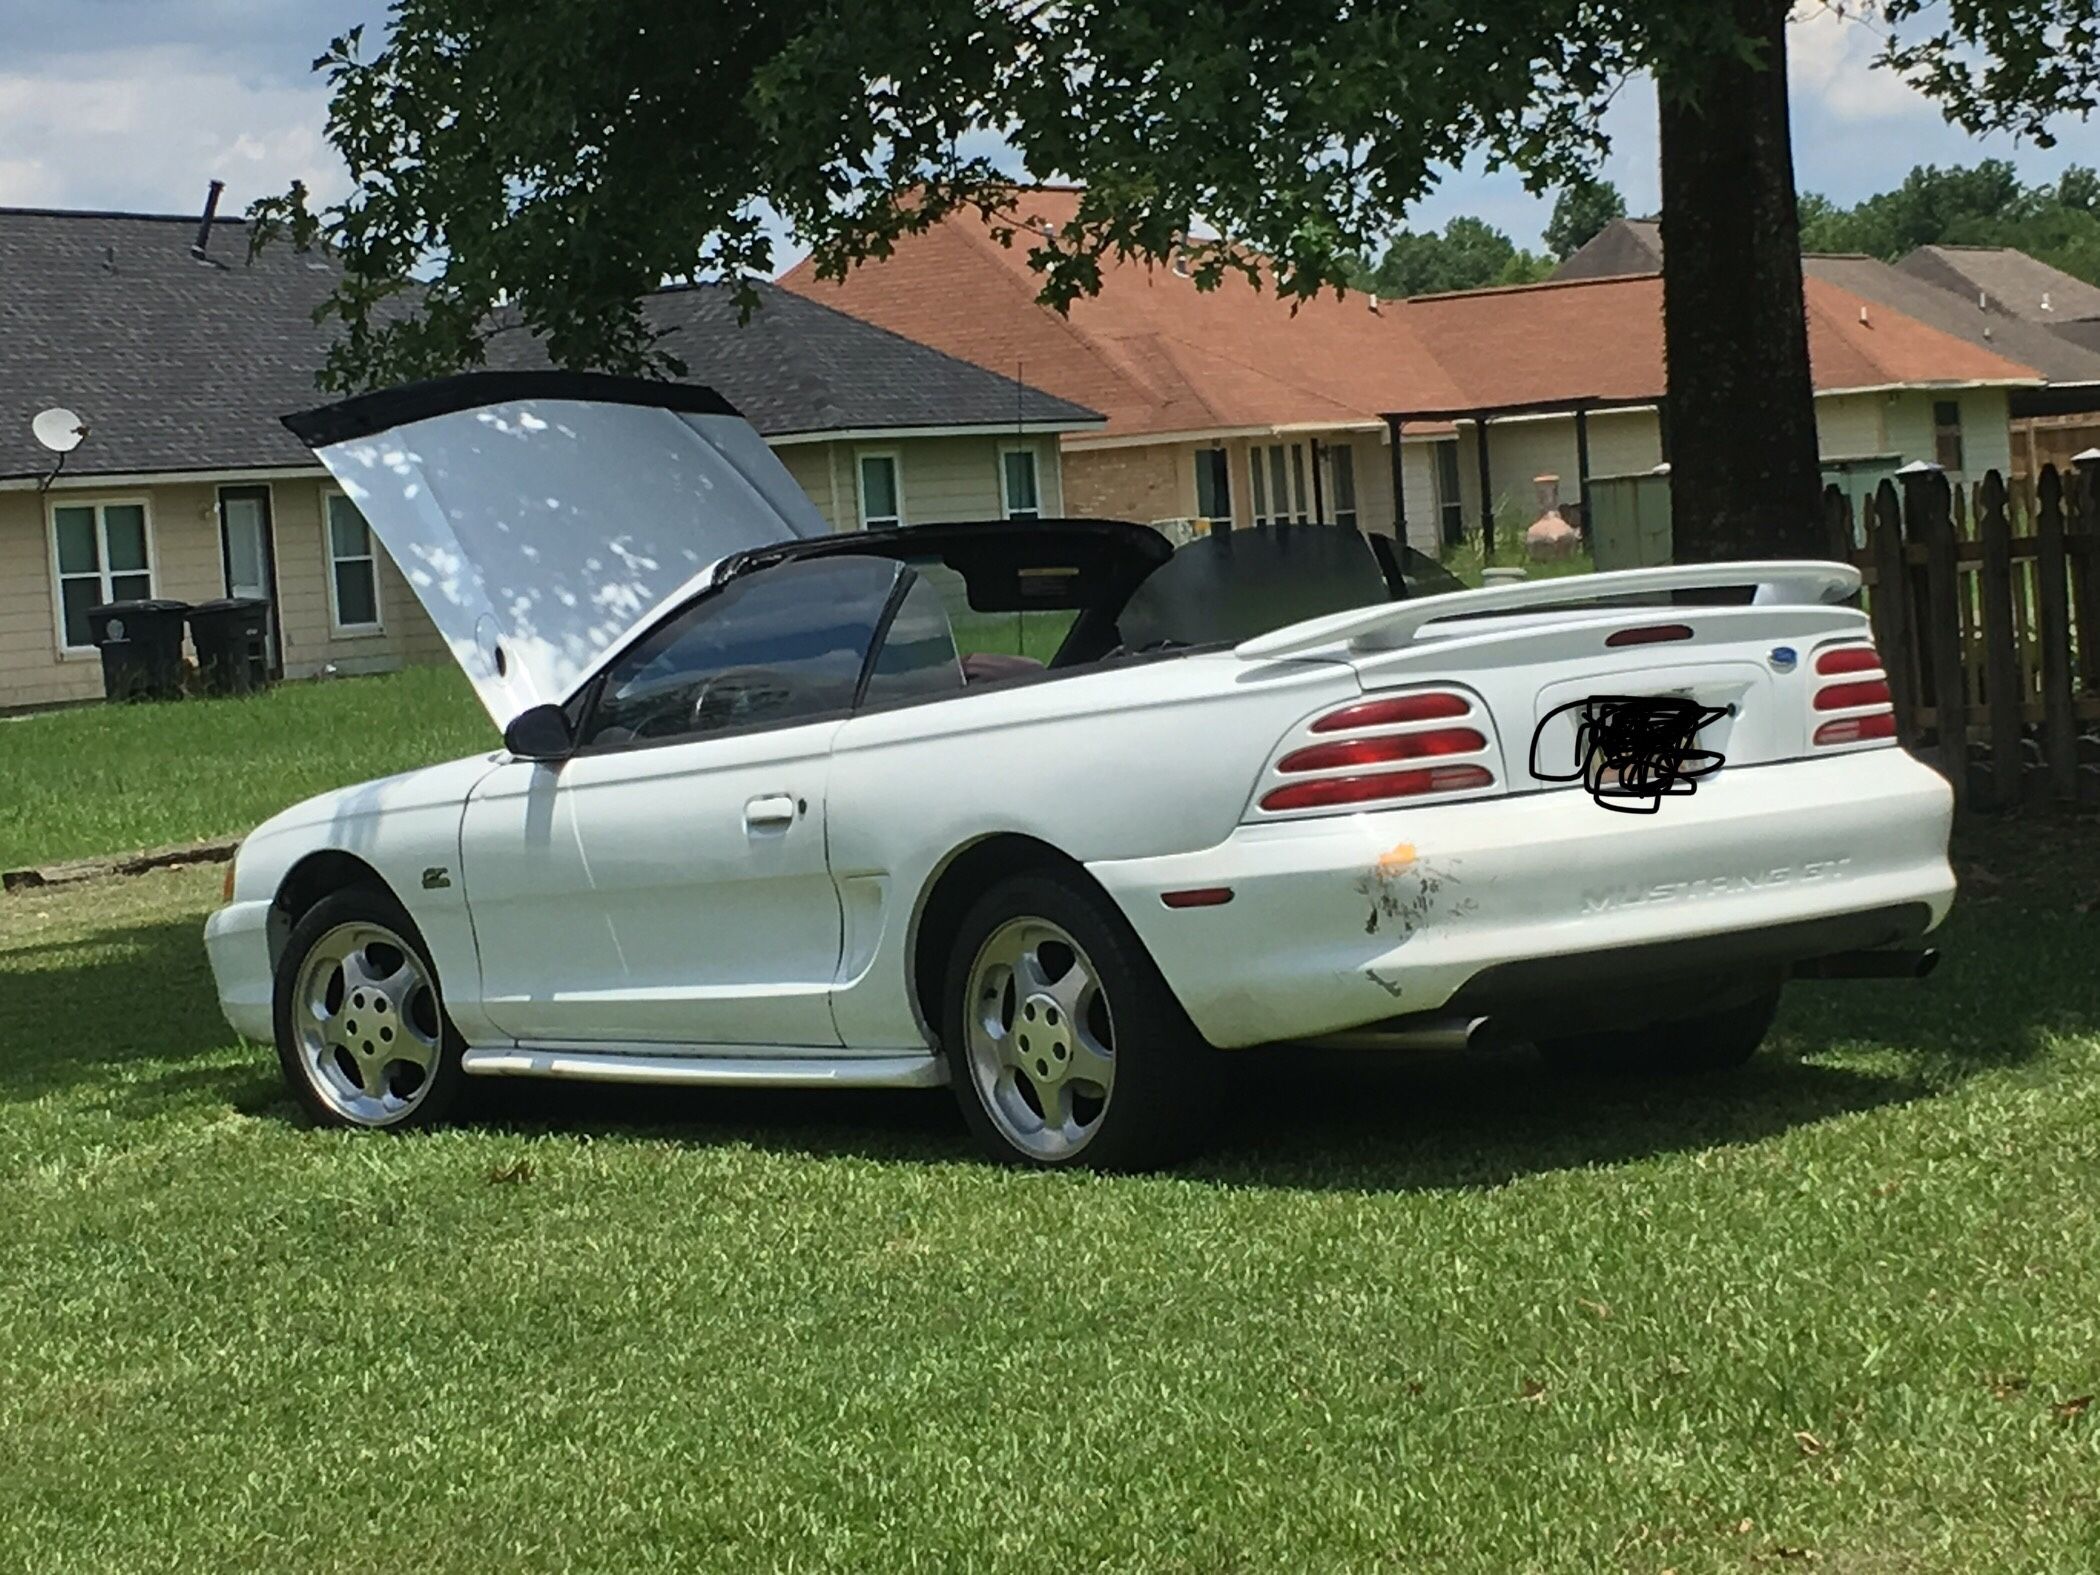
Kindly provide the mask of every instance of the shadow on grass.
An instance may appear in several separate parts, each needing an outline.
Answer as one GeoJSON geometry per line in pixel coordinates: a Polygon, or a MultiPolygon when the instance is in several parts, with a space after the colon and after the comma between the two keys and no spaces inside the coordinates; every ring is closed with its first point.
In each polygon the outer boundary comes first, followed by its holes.
{"type": "MultiPolygon", "coordinates": [[[[1228,1087],[1226,1119],[1189,1175],[1234,1185],[1392,1189],[1497,1185],[1522,1175],[1755,1141],[1807,1124],[1940,1095],[1972,1076],[2032,1059],[2053,1035],[2100,1032],[2100,976],[2089,965],[2100,922],[2061,903],[2056,870],[2035,886],[1984,897],[1958,914],[1941,941],[1949,960],[1930,982],[1793,985],[1773,1050],[1739,1073],[1709,1079],[1585,1083],[1556,1078],[1524,1050],[1432,1058],[1276,1050],[1237,1054],[1219,1063],[1228,1087]]],[[[99,1082],[112,1083],[110,1107],[140,1117],[192,1100],[274,1120],[297,1120],[265,1047],[244,1062],[181,1063],[226,1045],[194,919],[187,917],[0,953],[0,1103],[99,1082]]],[[[469,1083],[471,1122],[536,1133],[639,1133],[697,1143],[740,1143],[782,1153],[924,1163],[975,1160],[948,1093],[663,1089],[497,1081],[469,1083]]]]}

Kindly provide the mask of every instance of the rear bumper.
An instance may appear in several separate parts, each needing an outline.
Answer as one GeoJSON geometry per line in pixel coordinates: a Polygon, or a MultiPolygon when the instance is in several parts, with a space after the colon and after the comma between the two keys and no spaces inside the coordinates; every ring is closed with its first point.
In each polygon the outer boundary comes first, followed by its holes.
{"type": "Polygon", "coordinates": [[[267,901],[236,902],[211,913],[205,924],[206,947],[222,1011],[230,1025],[246,1038],[267,1044],[274,1039],[273,1002],[273,979],[268,933],[271,904],[267,901]]]}
{"type": "Polygon", "coordinates": [[[1554,1000],[1711,972],[1720,983],[1810,957],[1915,937],[1942,921],[1955,891],[1946,853],[1952,803],[1945,780],[1898,749],[1726,771],[1650,817],[1611,813],[1574,791],[1238,828],[1225,842],[1193,854],[1089,865],[1130,920],[1199,1029],[1214,1045],[1235,1046],[1314,1037],[1430,1010],[1550,1009],[1554,1000]],[[1163,891],[1230,886],[1234,900],[1220,906],[1167,909],[1163,891]]]}

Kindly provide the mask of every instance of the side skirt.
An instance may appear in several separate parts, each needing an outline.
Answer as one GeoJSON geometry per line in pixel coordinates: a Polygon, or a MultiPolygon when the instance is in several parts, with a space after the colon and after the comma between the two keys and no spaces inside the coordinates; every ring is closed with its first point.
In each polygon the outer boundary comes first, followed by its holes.
{"type": "Polygon", "coordinates": [[[686,1086],[880,1088],[928,1088],[946,1085],[946,1062],[929,1051],[876,1056],[825,1054],[784,1055],[764,1047],[709,1047],[705,1054],[666,1054],[663,1047],[563,1046],[523,1046],[465,1050],[461,1067],[468,1075],[686,1086]]]}

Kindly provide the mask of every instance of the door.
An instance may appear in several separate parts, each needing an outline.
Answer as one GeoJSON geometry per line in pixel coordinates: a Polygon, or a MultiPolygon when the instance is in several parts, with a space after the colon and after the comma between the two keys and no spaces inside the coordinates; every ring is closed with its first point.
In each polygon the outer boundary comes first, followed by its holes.
{"type": "Polygon", "coordinates": [[[530,1042],[837,1048],[830,1005],[841,952],[841,911],[826,859],[826,794],[832,739],[851,708],[901,569],[891,560],[849,557],[792,562],[745,575],[667,620],[615,663],[582,707],[578,754],[555,765],[513,761],[496,770],[471,797],[462,830],[464,878],[481,961],[483,1011],[502,1030],[530,1042]]]}
{"type": "Polygon", "coordinates": [[[271,604],[270,623],[266,638],[269,667],[274,674],[279,667],[274,552],[270,488],[264,485],[219,488],[218,505],[221,536],[223,577],[226,596],[263,599],[271,604]]]}

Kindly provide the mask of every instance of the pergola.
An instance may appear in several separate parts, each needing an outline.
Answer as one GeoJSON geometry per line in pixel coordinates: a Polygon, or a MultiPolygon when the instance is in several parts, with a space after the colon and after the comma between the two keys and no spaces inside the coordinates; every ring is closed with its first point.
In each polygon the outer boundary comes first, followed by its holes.
{"type": "MultiPolygon", "coordinates": [[[[1402,431],[1408,421],[1471,422],[1476,426],[1481,519],[1484,549],[1493,553],[1493,498],[1491,482],[1489,424],[1495,420],[1521,416],[1572,415],[1575,425],[1579,498],[1583,536],[1587,539],[1590,529],[1588,488],[1589,480],[1588,414],[1593,411],[1654,406],[1663,410],[1663,397],[1585,395],[1515,403],[1438,408],[1420,408],[1382,413],[1389,432],[1397,530],[1404,539],[1406,524],[1401,454],[1402,431]]],[[[1664,448],[1667,453],[1667,423],[1664,417],[1664,448]]]]}

